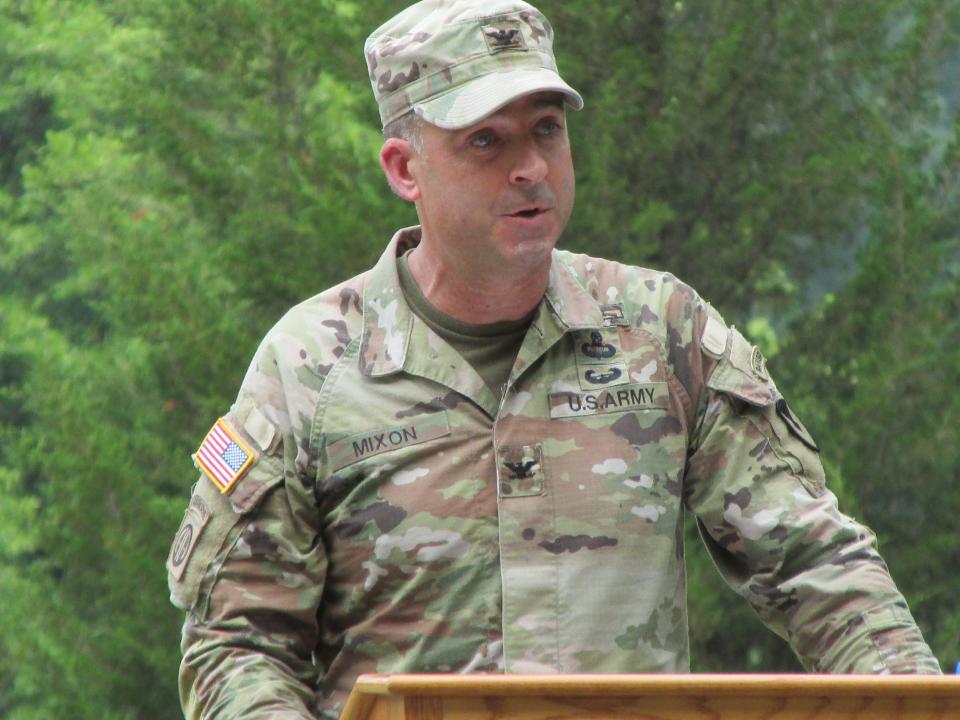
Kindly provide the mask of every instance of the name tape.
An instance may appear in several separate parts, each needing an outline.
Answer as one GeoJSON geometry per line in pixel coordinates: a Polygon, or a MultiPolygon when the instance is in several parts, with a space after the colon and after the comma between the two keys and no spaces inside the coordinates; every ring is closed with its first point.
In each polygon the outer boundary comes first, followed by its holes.
{"type": "Polygon", "coordinates": [[[616,386],[606,390],[586,391],[564,391],[549,393],[550,419],[576,417],[623,412],[635,410],[668,409],[669,405],[669,394],[666,382],[651,382],[616,386]]]}
{"type": "Polygon", "coordinates": [[[327,446],[327,453],[330,466],[334,472],[355,462],[390,451],[430,441],[450,434],[450,427],[446,412],[431,413],[422,419],[409,424],[377,429],[349,436],[334,442],[327,446]]]}

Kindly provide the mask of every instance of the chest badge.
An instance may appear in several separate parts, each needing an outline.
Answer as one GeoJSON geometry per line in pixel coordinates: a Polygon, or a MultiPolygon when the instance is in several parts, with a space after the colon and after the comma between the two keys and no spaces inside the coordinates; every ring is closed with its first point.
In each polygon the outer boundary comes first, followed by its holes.
{"type": "Polygon", "coordinates": [[[617,352],[616,347],[612,344],[604,342],[603,335],[597,331],[590,332],[590,342],[580,343],[580,352],[588,358],[595,360],[604,360],[612,358],[617,352]]]}
{"type": "Polygon", "coordinates": [[[623,371],[618,367],[612,366],[608,368],[598,369],[587,369],[584,374],[584,378],[590,383],[596,385],[603,385],[608,384],[617,380],[623,375],[623,371]]]}
{"type": "Polygon", "coordinates": [[[574,337],[574,354],[580,388],[586,391],[596,390],[616,385],[621,385],[628,382],[627,369],[620,347],[620,330],[616,325],[600,329],[578,331],[574,337]]]}

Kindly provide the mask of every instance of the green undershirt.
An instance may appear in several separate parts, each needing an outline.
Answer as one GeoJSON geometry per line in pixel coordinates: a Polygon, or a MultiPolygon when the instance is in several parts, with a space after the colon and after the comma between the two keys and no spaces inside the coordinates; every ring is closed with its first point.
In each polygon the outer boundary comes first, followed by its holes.
{"type": "Polygon", "coordinates": [[[503,391],[534,312],[521,319],[484,324],[473,324],[460,321],[440,311],[428,301],[409,269],[407,253],[398,258],[399,282],[405,298],[413,311],[438,335],[451,346],[473,367],[496,397],[502,397],[503,391]]]}

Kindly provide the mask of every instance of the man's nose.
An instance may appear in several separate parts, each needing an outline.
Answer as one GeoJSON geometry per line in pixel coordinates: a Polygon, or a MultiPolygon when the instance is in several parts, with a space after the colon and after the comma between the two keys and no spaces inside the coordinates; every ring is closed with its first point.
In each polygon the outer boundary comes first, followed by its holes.
{"type": "Polygon", "coordinates": [[[535,185],[544,180],[548,170],[548,164],[541,151],[534,143],[529,143],[518,149],[516,158],[510,173],[510,184],[525,185],[535,185]]]}

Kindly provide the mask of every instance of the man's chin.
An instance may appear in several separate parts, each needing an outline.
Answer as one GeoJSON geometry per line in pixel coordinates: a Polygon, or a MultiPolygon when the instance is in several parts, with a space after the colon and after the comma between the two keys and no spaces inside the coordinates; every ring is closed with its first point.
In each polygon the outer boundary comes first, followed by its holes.
{"type": "Polygon", "coordinates": [[[533,217],[513,216],[508,216],[504,218],[500,228],[502,237],[506,245],[514,248],[519,252],[525,252],[537,248],[546,248],[550,250],[555,246],[563,230],[558,225],[554,211],[548,211],[533,217]]]}
{"type": "Polygon", "coordinates": [[[541,265],[549,265],[551,253],[557,242],[559,236],[552,234],[547,236],[537,236],[513,239],[502,248],[504,263],[508,266],[502,269],[506,271],[512,269],[522,269],[526,272],[534,271],[541,265]]]}

